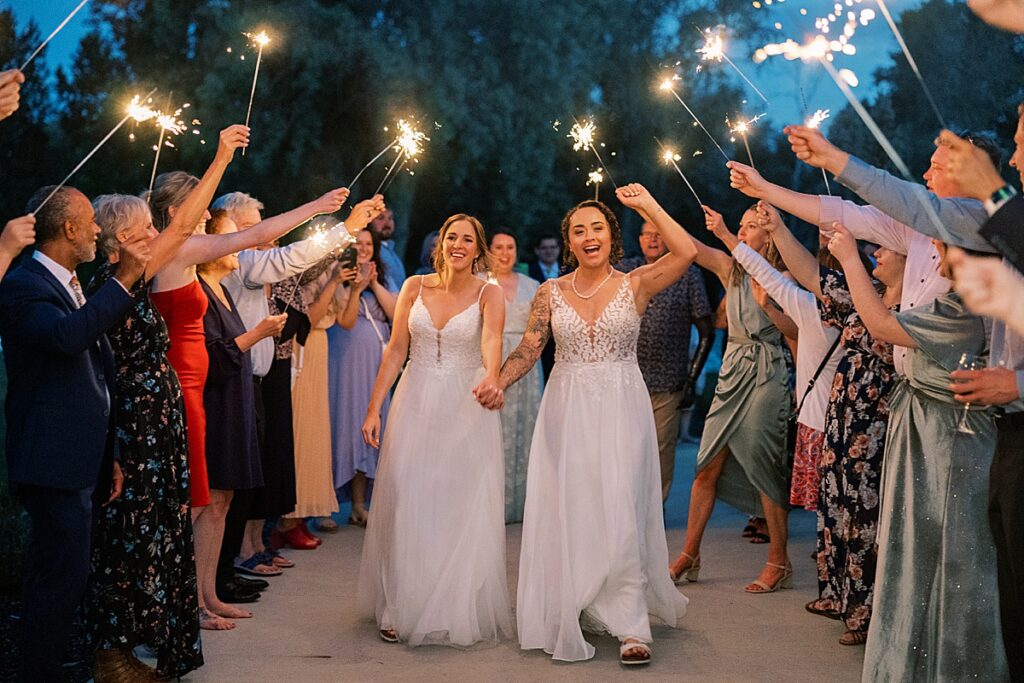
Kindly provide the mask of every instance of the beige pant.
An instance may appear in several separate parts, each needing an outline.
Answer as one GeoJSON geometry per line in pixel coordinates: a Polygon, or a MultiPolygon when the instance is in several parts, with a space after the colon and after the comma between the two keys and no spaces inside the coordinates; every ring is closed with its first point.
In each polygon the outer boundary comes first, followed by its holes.
{"type": "Polygon", "coordinates": [[[673,392],[658,392],[650,394],[658,442],[663,500],[667,500],[671,486],[674,474],[676,448],[681,417],[681,413],[679,409],[683,396],[682,390],[673,392]]]}

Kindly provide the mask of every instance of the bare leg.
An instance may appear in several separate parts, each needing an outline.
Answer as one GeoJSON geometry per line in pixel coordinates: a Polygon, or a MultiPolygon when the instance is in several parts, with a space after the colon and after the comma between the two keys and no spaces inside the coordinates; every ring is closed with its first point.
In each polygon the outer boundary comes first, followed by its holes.
{"type": "Polygon", "coordinates": [[[265,549],[262,540],[262,531],[265,520],[249,520],[246,525],[246,528],[241,548],[241,556],[244,560],[265,549]]]}
{"type": "Polygon", "coordinates": [[[198,601],[200,612],[200,627],[209,630],[229,630],[235,628],[235,623],[209,611],[202,588],[202,580],[204,568],[212,563],[215,576],[217,556],[219,552],[219,541],[216,545],[211,559],[208,550],[210,545],[203,536],[209,532],[207,522],[210,505],[193,508],[192,515],[196,572],[198,587],[198,601]]]}
{"type": "Polygon", "coordinates": [[[208,611],[226,618],[245,618],[253,616],[251,612],[223,603],[216,594],[216,567],[223,536],[225,517],[234,491],[211,489],[211,502],[206,511],[199,519],[194,530],[196,537],[199,592],[208,611]]]}
{"type": "Polygon", "coordinates": [[[351,483],[352,516],[360,521],[365,521],[367,517],[367,512],[365,504],[367,485],[367,478],[363,472],[357,471],[351,483]]]}
{"type": "MultiPolygon", "coordinates": [[[[788,509],[776,503],[763,493],[759,493],[764,511],[770,539],[767,563],[757,579],[770,586],[774,586],[788,570],[789,562],[787,549],[788,535],[788,509]]],[[[751,584],[747,587],[759,591],[759,586],[751,584]]]]}
{"type": "Polygon", "coordinates": [[[728,448],[723,448],[721,452],[705,467],[696,475],[691,489],[691,493],[686,534],[683,551],[675,561],[670,570],[673,577],[678,576],[680,572],[693,564],[699,555],[703,535],[714,507],[717,484],[730,453],[728,448]]]}

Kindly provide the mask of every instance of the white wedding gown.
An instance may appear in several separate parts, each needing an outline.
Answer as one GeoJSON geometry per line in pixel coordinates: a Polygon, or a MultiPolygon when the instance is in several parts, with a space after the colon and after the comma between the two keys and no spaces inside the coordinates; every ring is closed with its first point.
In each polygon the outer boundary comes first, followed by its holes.
{"type": "Polygon", "coordinates": [[[628,276],[592,328],[581,318],[551,281],[551,324],[556,344],[556,361],[545,390],[531,446],[518,587],[517,620],[522,649],[542,649],[558,660],[575,661],[591,658],[596,650],[584,639],[581,622],[588,631],[652,642],[649,614],[674,627],[685,612],[687,601],[669,579],[667,545],[662,516],[658,446],[650,400],[635,355],[640,322],[628,276]]]}
{"type": "Polygon", "coordinates": [[[480,346],[482,318],[478,300],[437,330],[423,301],[422,288],[409,313],[410,356],[392,401],[382,445],[360,569],[359,598],[362,611],[374,616],[381,628],[394,628],[401,640],[411,645],[430,644],[469,646],[480,641],[495,641],[513,634],[506,579],[504,508],[504,466],[499,413],[481,408],[470,391],[484,375],[480,346]]]}

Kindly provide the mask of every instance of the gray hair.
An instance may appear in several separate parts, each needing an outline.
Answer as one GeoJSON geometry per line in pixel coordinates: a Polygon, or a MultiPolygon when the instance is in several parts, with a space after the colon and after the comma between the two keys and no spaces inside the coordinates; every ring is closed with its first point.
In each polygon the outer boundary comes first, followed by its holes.
{"type": "Polygon", "coordinates": [[[218,209],[226,211],[233,220],[239,212],[251,209],[261,211],[265,208],[263,203],[246,193],[242,192],[232,192],[221,196],[216,199],[211,206],[212,209],[218,209]]]}
{"type": "Polygon", "coordinates": [[[108,255],[117,250],[118,246],[117,234],[139,226],[146,227],[151,221],[151,213],[149,205],[142,199],[136,196],[121,194],[108,194],[96,197],[92,203],[95,211],[95,220],[101,229],[98,246],[102,254],[108,255]]]}

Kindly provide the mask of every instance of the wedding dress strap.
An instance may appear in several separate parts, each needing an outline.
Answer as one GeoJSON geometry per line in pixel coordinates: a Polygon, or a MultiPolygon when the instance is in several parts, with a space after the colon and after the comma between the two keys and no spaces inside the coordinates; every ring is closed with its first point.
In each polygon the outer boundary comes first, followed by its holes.
{"type": "Polygon", "coordinates": [[[481,300],[482,300],[482,295],[488,285],[489,287],[491,283],[485,281],[478,294],[477,305],[479,305],[481,300]]]}

